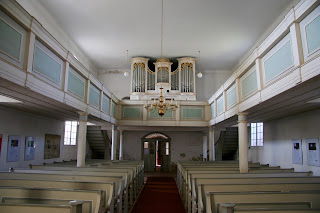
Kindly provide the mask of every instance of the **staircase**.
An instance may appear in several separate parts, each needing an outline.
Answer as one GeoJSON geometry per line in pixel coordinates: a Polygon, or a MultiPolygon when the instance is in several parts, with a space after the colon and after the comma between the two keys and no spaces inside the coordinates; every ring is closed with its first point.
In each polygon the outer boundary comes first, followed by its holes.
{"type": "Polygon", "coordinates": [[[106,132],[107,131],[102,131],[100,126],[87,126],[87,140],[89,145],[92,152],[92,154],[91,158],[94,159],[108,159],[108,156],[110,156],[110,150],[111,144],[110,146],[110,141],[106,132]]]}
{"type": "Polygon", "coordinates": [[[238,147],[238,128],[236,127],[230,127],[226,128],[226,131],[221,131],[219,140],[217,141],[216,146],[217,147],[216,152],[216,156],[221,159],[217,159],[220,160],[237,160],[237,156],[236,158],[238,147]]]}

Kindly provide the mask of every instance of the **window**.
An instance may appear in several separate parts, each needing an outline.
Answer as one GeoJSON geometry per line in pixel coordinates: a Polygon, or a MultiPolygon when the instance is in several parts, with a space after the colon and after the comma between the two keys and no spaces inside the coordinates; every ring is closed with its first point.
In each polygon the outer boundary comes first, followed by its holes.
{"type": "Polygon", "coordinates": [[[166,142],[166,155],[169,155],[169,142],[166,142]]]}
{"type": "Polygon", "coordinates": [[[251,146],[263,146],[263,123],[251,123],[251,146]]]}
{"type": "Polygon", "coordinates": [[[78,122],[76,121],[66,121],[65,124],[65,128],[64,141],[64,145],[76,145],[77,134],[77,130],[78,122]]]}

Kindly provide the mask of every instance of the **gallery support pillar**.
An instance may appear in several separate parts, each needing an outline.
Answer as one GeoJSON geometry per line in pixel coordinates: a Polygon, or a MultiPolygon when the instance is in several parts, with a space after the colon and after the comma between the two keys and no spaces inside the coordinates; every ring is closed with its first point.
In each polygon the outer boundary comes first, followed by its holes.
{"type": "Polygon", "coordinates": [[[214,127],[209,127],[209,160],[211,161],[215,161],[215,148],[214,139],[215,141],[214,136],[214,127]]]}
{"type": "Polygon", "coordinates": [[[123,131],[121,130],[119,130],[120,135],[119,144],[119,160],[123,160],[123,131]]]}
{"type": "Polygon", "coordinates": [[[208,160],[207,158],[208,144],[208,139],[207,134],[208,133],[204,132],[205,135],[203,135],[203,161],[207,161],[208,160]]]}
{"type": "Polygon", "coordinates": [[[85,165],[86,146],[86,142],[87,126],[87,120],[88,114],[84,112],[80,112],[79,121],[79,125],[77,145],[77,167],[84,167],[85,165]]]}
{"type": "Polygon", "coordinates": [[[117,127],[114,125],[112,125],[112,141],[111,156],[111,160],[118,160],[116,159],[117,143],[117,127]]]}
{"type": "Polygon", "coordinates": [[[248,173],[248,139],[247,120],[247,113],[239,113],[238,116],[238,125],[239,143],[239,163],[240,173],[248,173]]]}

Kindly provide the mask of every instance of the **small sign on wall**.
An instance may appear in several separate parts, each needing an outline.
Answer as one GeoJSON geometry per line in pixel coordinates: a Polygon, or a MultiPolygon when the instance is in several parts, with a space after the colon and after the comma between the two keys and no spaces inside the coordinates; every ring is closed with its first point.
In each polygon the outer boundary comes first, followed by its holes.
{"type": "Polygon", "coordinates": [[[292,142],[292,156],[293,164],[298,164],[302,165],[303,163],[302,145],[302,140],[300,139],[293,139],[292,142]]]}
{"type": "Polygon", "coordinates": [[[35,142],[33,137],[26,137],[25,144],[25,160],[34,160],[35,148],[35,142]]]}
{"type": "Polygon", "coordinates": [[[307,145],[308,165],[313,166],[320,166],[320,161],[319,142],[318,138],[308,138],[310,139],[306,139],[307,145]]]}
{"type": "Polygon", "coordinates": [[[9,136],[8,144],[7,161],[8,162],[15,162],[19,161],[20,147],[20,136],[9,136]]]}

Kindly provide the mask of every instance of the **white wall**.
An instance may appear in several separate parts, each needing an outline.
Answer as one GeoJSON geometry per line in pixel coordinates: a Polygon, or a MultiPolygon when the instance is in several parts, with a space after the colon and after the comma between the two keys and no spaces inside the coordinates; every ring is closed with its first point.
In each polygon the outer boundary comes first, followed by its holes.
{"type": "Polygon", "coordinates": [[[123,72],[121,71],[118,73],[113,73],[106,71],[107,72],[101,71],[98,76],[98,80],[114,94],[117,98],[121,100],[123,97],[127,97],[130,96],[130,85],[131,77],[130,75],[126,77],[123,75],[124,71],[123,72]]]}
{"type": "Polygon", "coordinates": [[[197,100],[200,101],[208,101],[211,97],[226,81],[231,75],[233,73],[230,71],[223,71],[217,70],[219,71],[207,71],[203,72],[203,77],[199,79],[199,78],[196,77],[196,86],[197,100]]]}
{"type": "MultiPolygon", "coordinates": [[[[192,158],[198,158],[202,153],[203,146],[202,141],[203,132],[161,132],[167,135],[171,138],[171,162],[176,162],[180,160],[192,160],[192,158]],[[186,157],[182,158],[180,154],[184,153],[186,157]]],[[[152,132],[130,131],[123,131],[123,146],[124,144],[123,151],[125,160],[141,160],[141,139],[147,134],[152,132]]]]}
{"type": "Polygon", "coordinates": [[[308,171],[312,171],[314,175],[320,176],[320,167],[308,166],[307,161],[307,153],[306,138],[311,138],[320,137],[320,127],[319,123],[320,119],[320,110],[313,110],[283,118],[264,123],[264,146],[260,148],[254,147],[249,150],[249,161],[258,162],[265,164],[270,164],[270,166],[279,166],[282,168],[294,168],[296,172],[308,171]],[[302,139],[303,165],[293,164],[292,161],[292,139],[302,139]]]}
{"type": "Polygon", "coordinates": [[[42,164],[43,162],[50,163],[54,161],[60,161],[65,160],[76,159],[76,146],[63,146],[64,128],[64,121],[62,121],[33,114],[11,109],[6,107],[0,106],[0,134],[2,134],[2,141],[0,161],[0,170],[8,170],[9,167],[15,167],[17,168],[26,167],[30,164],[42,164]],[[60,152],[60,158],[50,159],[44,160],[44,146],[45,134],[50,134],[61,135],[60,152]],[[11,135],[16,135],[21,136],[20,147],[20,156],[18,162],[7,162],[7,154],[8,136],[11,135]],[[28,161],[24,161],[25,137],[30,136],[34,137],[36,145],[34,160],[28,161]]]}

